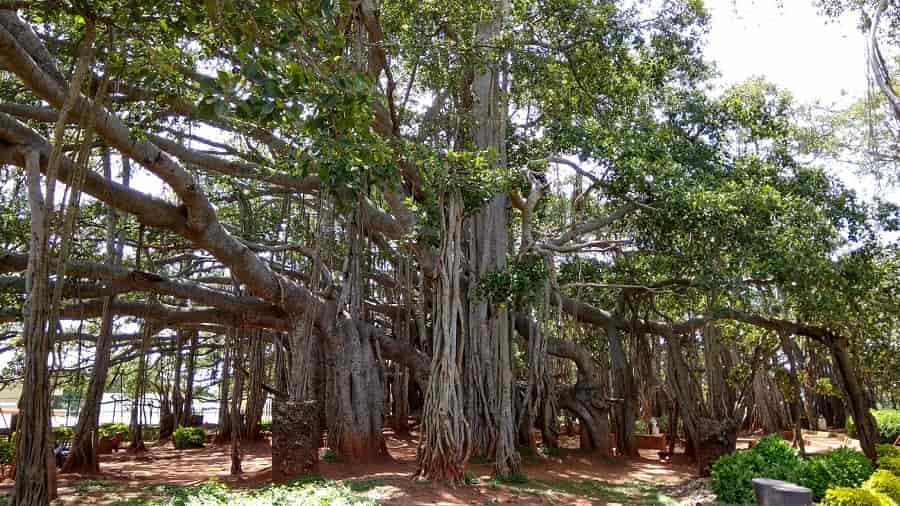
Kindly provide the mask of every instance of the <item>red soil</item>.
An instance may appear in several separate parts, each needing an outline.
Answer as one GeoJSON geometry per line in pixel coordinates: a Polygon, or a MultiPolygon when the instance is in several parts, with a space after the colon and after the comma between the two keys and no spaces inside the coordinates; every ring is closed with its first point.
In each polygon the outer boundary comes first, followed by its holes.
{"type": "MultiPolygon", "coordinates": [[[[169,446],[148,446],[148,451],[137,455],[124,452],[101,456],[101,476],[60,475],[60,499],[53,504],[108,504],[133,498],[154,496],[147,484],[195,485],[213,479],[243,487],[255,487],[267,484],[271,477],[271,450],[267,440],[256,443],[242,445],[244,474],[238,477],[229,476],[230,446],[222,445],[193,450],[176,450],[169,446]],[[92,487],[87,490],[77,482],[85,480],[112,481],[115,488],[92,487]]],[[[469,464],[468,469],[481,481],[477,485],[454,488],[412,480],[418,434],[414,431],[410,436],[396,437],[387,432],[387,444],[393,460],[378,463],[360,464],[320,461],[320,474],[329,479],[378,479],[380,485],[366,494],[384,505],[407,505],[520,504],[524,505],[561,504],[572,506],[599,504],[596,500],[552,490],[537,494],[512,486],[489,486],[491,466],[487,464],[469,464]]],[[[525,459],[522,471],[533,482],[537,480],[596,480],[615,483],[640,483],[654,485],[674,485],[694,478],[691,466],[683,462],[661,462],[654,451],[647,450],[639,459],[603,459],[572,451],[561,457],[525,459]]],[[[563,436],[560,442],[565,447],[577,447],[577,439],[563,436]]],[[[8,478],[0,482],[0,493],[5,493],[13,484],[8,478]]]]}

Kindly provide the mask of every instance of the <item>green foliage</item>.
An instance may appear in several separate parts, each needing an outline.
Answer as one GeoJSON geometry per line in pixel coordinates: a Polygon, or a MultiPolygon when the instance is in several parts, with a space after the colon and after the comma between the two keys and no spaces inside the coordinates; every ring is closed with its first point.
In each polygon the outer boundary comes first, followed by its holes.
{"type": "Polygon", "coordinates": [[[341,457],[332,449],[327,449],[322,456],[322,460],[333,463],[341,461],[341,457]]]}
{"type": "Polygon", "coordinates": [[[310,478],[301,479],[287,485],[272,485],[259,489],[232,489],[222,483],[208,483],[198,486],[152,486],[151,491],[165,495],[166,499],[155,501],[148,501],[129,503],[137,506],[192,506],[196,505],[213,506],[252,506],[264,504],[269,505],[325,505],[338,504],[360,506],[375,506],[375,501],[357,496],[346,486],[338,482],[326,481],[316,475],[310,478]]]}
{"type": "Polygon", "coordinates": [[[879,469],[890,471],[896,475],[900,476],[900,457],[886,457],[878,460],[878,465],[879,469]]]}
{"type": "Polygon", "coordinates": [[[824,498],[819,504],[822,506],[896,506],[885,496],[878,493],[863,489],[853,488],[844,488],[841,487],[828,490],[824,498]]]}
{"type": "Polygon", "coordinates": [[[366,479],[344,480],[344,485],[350,490],[357,493],[364,492],[377,487],[385,485],[384,480],[379,478],[370,478],[366,479]]]}
{"type": "Polygon", "coordinates": [[[120,433],[124,433],[126,441],[130,440],[130,430],[128,425],[123,423],[104,423],[99,425],[98,431],[101,437],[112,437],[120,433]]]}
{"type": "Polygon", "coordinates": [[[720,502],[731,504],[752,504],[754,500],[752,479],[762,477],[789,481],[794,479],[803,464],[803,460],[787,441],[775,435],[762,438],[751,450],[737,452],[722,457],[715,462],[712,468],[711,488],[720,502]]]}
{"type": "Polygon", "coordinates": [[[0,441],[0,464],[7,465],[11,465],[15,457],[15,439],[2,438],[0,441]]]}
{"type": "MultiPolygon", "coordinates": [[[[889,444],[892,443],[900,436],[900,410],[894,409],[884,409],[882,410],[872,410],[872,414],[875,419],[879,435],[880,442],[889,444]]],[[[846,424],[847,433],[852,437],[856,437],[856,427],[852,417],[849,417],[846,424]]]]}
{"type": "Polygon", "coordinates": [[[884,458],[889,458],[900,457],[900,447],[896,446],[892,444],[877,444],[876,447],[876,452],[878,461],[884,458]]]}
{"type": "Polygon", "coordinates": [[[509,304],[522,305],[535,302],[543,296],[545,284],[549,276],[544,259],[538,255],[526,255],[520,258],[510,259],[504,269],[487,273],[480,281],[478,288],[478,295],[495,304],[509,304]]]}
{"type": "Polygon", "coordinates": [[[70,427],[53,427],[52,431],[53,433],[54,441],[58,442],[69,441],[74,438],[74,430],[70,427]]]}
{"type": "Polygon", "coordinates": [[[206,435],[205,431],[203,427],[189,427],[179,426],[174,432],[173,437],[175,448],[180,449],[197,448],[201,448],[204,446],[206,435]]]}
{"type": "Polygon", "coordinates": [[[836,487],[858,487],[874,472],[871,462],[860,452],[847,448],[840,448],[823,455],[814,456],[802,465],[797,474],[797,483],[812,490],[816,501],[820,500],[824,497],[827,490],[836,487]]]}
{"type": "Polygon", "coordinates": [[[900,505],[900,477],[889,471],[885,470],[879,470],[872,474],[870,478],[863,484],[863,489],[881,493],[889,497],[900,505]]]}
{"type": "Polygon", "coordinates": [[[259,424],[260,431],[265,432],[271,432],[272,421],[264,421],[259,424]]]}
{"type": "Polygon", "coordinates": [[[498,476],[493,479],[499,483],[508,485],[513,484],[524,484],[529,482],[529,478],[525,475],[521,473],[514,473],[509,475],[503,476],[498,476]]]}

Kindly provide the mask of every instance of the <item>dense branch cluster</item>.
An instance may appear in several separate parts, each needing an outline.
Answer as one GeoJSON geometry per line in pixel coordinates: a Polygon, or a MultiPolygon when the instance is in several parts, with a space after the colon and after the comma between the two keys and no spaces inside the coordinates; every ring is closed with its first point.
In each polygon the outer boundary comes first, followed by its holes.
{"type": "MultiPolygon", "coordinates": [[[[580,422],[582,448],[605,453],[633,454],[635,421],[664,417],[682,431],[701,471],[733,446],[740,427],[779,428],[765,393],[783,370],[802,388],[791,424],[853,415],[866,454],[874,452],[873,402],[897,402],[896,379],[862,366],[868,360],[898,364],[897,251],[877,240],[877,214],[820,169],[799,162],[790,103],[771,85],[753,80],[712,98],[703,92],[709,73],[700,53],[705,14],[698,2],[668,2],[654,15],[613,2],[424,2],[397,1],[277,2],[260,1],[191,3],[35,2],[22,10],[0,9],[0,259],[0,328],[6,352],[17,354],[1,380],[23,383],[29,405],[49,407],[50,383],[87,390],[68,470],[97,469],[96,431],[99,402],[113,375],[128,376],[136,400],[158,391],[164,412],[187,424],[195,390],[220,399],[219,436],[233,442],[233,472],[240,472],[240,438],[256,435],[265,398],[318,401],[331,449],[351,461],[386,458],[383,424],[408,431],[410,414],[420,422],[419,476],[459,483],[473,454],[490,459],[501,476],[519,472],[518,445],[558,445],[561,414],[580,422]],[[836,383],[845,403],[821,390],[822,381],[836,383]],[[53,199],[55,184],[83,200],[53,199]],[[193,384],[201,368],[211,379],[202,387],[193,384]]],[[[19,430],[35,432],[32,452],[19,452],[16,504],[38,503],[49,491],[18,483],[47,481],[39,456],[46,450],[46,412],[24,418],[19,430]]]]}

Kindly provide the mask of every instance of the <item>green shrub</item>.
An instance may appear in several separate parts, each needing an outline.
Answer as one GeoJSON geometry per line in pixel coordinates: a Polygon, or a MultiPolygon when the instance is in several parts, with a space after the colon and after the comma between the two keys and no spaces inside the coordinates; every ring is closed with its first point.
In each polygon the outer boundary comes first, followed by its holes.
{"type": "Polygon", "coordinates": [[[862,489],[840,487],[829,490],[822,501],[820,502],[820,506],[893,506],[891,500],[882,494],[862,489]]]}
{"type": "Polygon", "coordinates": [[[112,437],[119,433],[125,433],[125,441],[130,441],[130,430],[128,425],[123,423],[103,423],[98,427],[98,431],[101,437],[112,437]]]}
{"type": "Polygon", "coordinates": [[[711,488],[719,502],[727,504],[753,504],[755,500],[752,485],[752,479],[758,476],[756,470],[764,466],[762,459],[751,450],[740,451],[719,458],[712,467],[711,476],[711,488]]]}
{"type": "MultiPolygon", "coordinates": [[[[880,441],[889,444],[894,442],[900,435],[900,410],[892,409],[887,409],[883,410],[871,410],[877,425],[880,441]]],[[[857,437],[855,424],[851,416],[847,422],[846,427],[848,434],[852,437],[857,437]]]]}
{"type": "Polygon", "coordinates": [[[15,457],[15,439],[8,440],[7,438],[2,438],[0,441],[0,464],[7,465],[11,465],[15,457]]]}
{"type": "Polygon", "coordinates": [[[730,504],[751,504],[755,502],[751,479],[761,477],[790,481],[795,481],[798,474],[804,463],[798,453],[787,441],[776,435],[772,435],[761,439],[751,450],[737,452],[722,457],[713,465],[711,487],[719,502],[730,504]]]}
{"type": "Polygon", "coordinates": [[[887,470],[878,470],[864,483],[863,488],[875,492],[881,493],[889,497],[900,505],[900,478],[887,470]]]}
{"type": "Polygon", "coordinates": [[[180,426],[175,431],[173,436],[175,447],[178,449],[197,448],[202,448],[204,445],[206,436],[205,431],[202,427],[186,427],[180,426]]]}
{"type": "Polygon", "coordinates": [[[878,460],[878,465],[879,469],[887,470],[900,477],[900,457],[889,457],[887,458],[883,458],[878,460]]]}
{"type": "Polygon", "coordinates": [[[876,450],[877,458],[879,461],[884,458],[900,458],[900,447],[894,446],[891,444],[880,444],[876,446],[876,450]]]}
{"type": "Polygon", "coordinates": [[[775,479],[780,479],[787,480],[792,479],[798,468],[802,465],[803,461],[796,449],[791,446],[791,444],[778,435],[770,435],[759,440],[752,450],[756,454],[764,460],[766,468],[759,470],[766,473],[764,477],[775,479]]]}
{"type": "Polygon", "coordinates": [[[796,475],[796,481],[801,485],[812,489],[815,501],[823,498],[827,490],[836,487],[858,487],[874,472],[871,462],[860,452],[847,448],[840,448],[826,454],[813,457],[800,467],[796,475]]]}
{"type": "Polygon", "coordinates": [[[53,427],[52,430],[54,441],[59,442],[72,440],[74,437],[74,430],[69,427],[53,427]]]}
{"type": "Polygon", "coordinates": [[[271,421],[267,421],[263,422],[259,422],[261,423],[259,425],[260,431],[267,432],[271,432],[271,421]]]}

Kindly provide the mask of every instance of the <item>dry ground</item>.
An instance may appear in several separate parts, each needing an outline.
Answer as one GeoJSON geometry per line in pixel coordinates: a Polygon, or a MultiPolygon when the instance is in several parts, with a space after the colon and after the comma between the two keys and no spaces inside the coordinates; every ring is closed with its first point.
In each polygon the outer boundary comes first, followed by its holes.
{"type": "MultiPolygon", "coordinates": [[[[503,484],[491,479],[490,464],[470,464],[469,468],[476,483],[470,486],[452,488],[410,479],[415,470],[416,432],[400,438],[388,432],[386,437],[393,461],[365,465],[325,461],[320,462],[320,474],[326,479],[343,481],[355,487],[362,494],[387,505],[465,505],[511,504],[530,505],[561,504],[569,506],[604,504],[668,504],[658,494],[660,490],[669,495],[697,497],[694,489],[701,488],[690,465],[678,459],[673,462],[661,462],[654,451],[642,451],[641,459],[601,459],[569,449],[549,457],[526,456],[522,470],[529,482],[520,484],[503,484]]],[[[137,456],[124,452],[102,457],[100,476],[60,475],[60,499],[53,504],[62,505],[94,504],[109,505],[134,499],[163,499],[166,495],[165,485],[195,486],[210,480],[225,482],[238,487],[259,487],[270,482],[271,449],[267,440],[252,445],[244,444],[243,474],[236,478],[229,475],[230,447],[213,445],[197,450],[176,450],[169,446],[151,446],[147,453],[137,456]]],[[[846,438],[839,434],[811,433],[805,435],[809,448],[816,452],[843,445],[846,438]]],[[[577,447],[576,439],[562,437],[563,447],[577,447]]],[[[7,479],[0,482],[0,494],[13,484],[7,479]]],[[[741,438],[739,447],[746,446],[752,438],[741,438]]]]}

